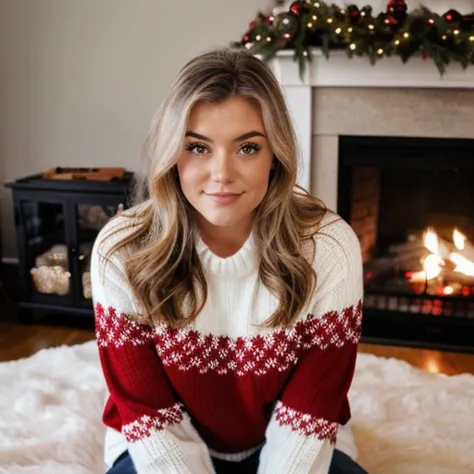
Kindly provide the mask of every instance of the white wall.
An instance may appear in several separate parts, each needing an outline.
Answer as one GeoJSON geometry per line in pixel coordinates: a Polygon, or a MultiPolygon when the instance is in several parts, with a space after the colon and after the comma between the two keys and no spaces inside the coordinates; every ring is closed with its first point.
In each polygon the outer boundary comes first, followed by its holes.
{"type": "Polygon", "coordinates": [[[123,166],[131,170],[139,170],[142,147],[151,118],[176,74],[188,59],[204,50],[238,40],[258,11],[274,6],[271,0],[0,0],[0,178],[1,228],[3,244],[3,257],[16,257],[10,190],[3,189],[3,183],[56,166],[123,166]]]}

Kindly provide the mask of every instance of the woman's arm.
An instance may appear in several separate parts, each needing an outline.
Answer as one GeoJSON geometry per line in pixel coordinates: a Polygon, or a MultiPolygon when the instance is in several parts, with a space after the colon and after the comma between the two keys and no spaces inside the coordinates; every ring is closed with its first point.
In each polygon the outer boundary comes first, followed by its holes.
{"type": "Polygon", "coordinates": [[[110,395],[103,421],[113,428],[121,430],[128,442],[128,448],[138,474],[158,473],[163,474],[208,474],[214,472],[207,447],[200,438],[184,408],[176,399],[154,345],[152,329],[129,318],[135,311],[130,287],[120,262],[113,258],[106,263],[98,248],[97,242],[92,255],[91,273],[96,323],[96,334],[100,360],[110,395]]]}
{"type": "Polygon", "coordinates": [[[351,418],[347,397],[354,371],[361,323],[362,301],[362,267],[359,243],[351,228],[341,220],[323,230],[327,235],[319,235],[316,239],[316,269],[318,281],[312,318],[303,323],[306,331],[307,350],[298,362],[277,403],[266,431],[266,441],[260,459],[259,474],[317,474],[327,474],[329,468],[339,423],[344,424],[351,418]]]}

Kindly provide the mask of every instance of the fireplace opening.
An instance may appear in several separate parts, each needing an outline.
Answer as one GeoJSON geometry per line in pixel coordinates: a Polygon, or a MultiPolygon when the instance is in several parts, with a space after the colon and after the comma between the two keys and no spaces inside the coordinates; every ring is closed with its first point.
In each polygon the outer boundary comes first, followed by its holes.
{"type": "Polygon", "coordinates": [[[360,240],[364,265],[364,285],[365,291],[363,335],[367,340],[468,351],[474,351],[474,140],[380,137],[361,137],[345,136],[340,138],[339,155],[338,211],[350,224],[360,240]]]}

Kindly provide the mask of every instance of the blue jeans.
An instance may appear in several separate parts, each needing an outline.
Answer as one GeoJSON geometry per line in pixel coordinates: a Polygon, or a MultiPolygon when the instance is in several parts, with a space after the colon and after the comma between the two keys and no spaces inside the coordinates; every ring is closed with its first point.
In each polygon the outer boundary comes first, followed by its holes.
{"type": "MultiPolygon", "coordinates": [[[[260,452],[257,452],[248,458],[240,462],[232,462],[220,460],[212,458],[212,460],[216,474],[253,474],[257,473],[260,452]]],[[[365,470],[343,452],[335,449],[330,467],[329,474],[368,474],[365,470]]],[[[106,474],[136,474],[131,458],[128,451],[121,455],[113,466],[106,474]]]]}

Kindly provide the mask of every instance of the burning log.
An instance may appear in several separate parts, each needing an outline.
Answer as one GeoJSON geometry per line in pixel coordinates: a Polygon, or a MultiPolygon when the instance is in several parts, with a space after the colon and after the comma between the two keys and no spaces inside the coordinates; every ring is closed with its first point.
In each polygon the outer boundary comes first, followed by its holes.
{"type": "Polygon", "coordinates": [[[421,239],[416,239],[418,240],[409,241],[398,244],[391,245],[388,250],[389,254],[398,256],[402,254],[408,253],[412,253],[418,251],[426,251],[426,248],[423,243],[421,239]]]}

